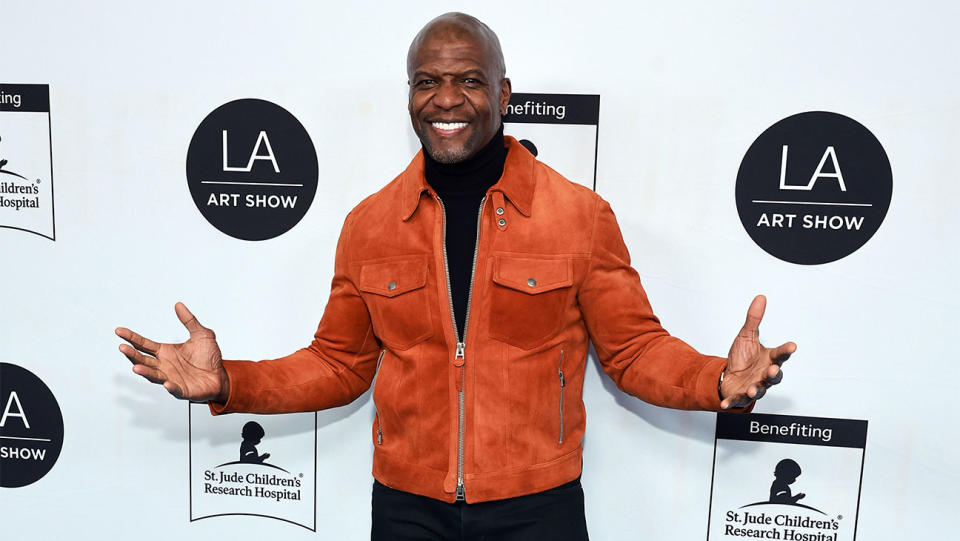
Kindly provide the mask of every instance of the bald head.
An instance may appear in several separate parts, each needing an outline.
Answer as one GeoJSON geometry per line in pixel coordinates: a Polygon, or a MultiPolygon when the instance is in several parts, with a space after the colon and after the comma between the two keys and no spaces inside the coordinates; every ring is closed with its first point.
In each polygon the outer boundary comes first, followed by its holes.
{"type": "Polygon", "coordinates": [[[495,33],[485,24],[474,17],[464,13],[456,12],[450,12],[439,16],[427,23],[420,31],[413,40],[408,51],[407,62],[408,77],[412,77],[417,61],[417,57],[421,47],[433,39],[446,40],[469,40],[474,41],[483,47],[491,60],[495,71],[494,75],[499,79],[503,79],[505,75],[505,63],[499,40],[495,33]]]}

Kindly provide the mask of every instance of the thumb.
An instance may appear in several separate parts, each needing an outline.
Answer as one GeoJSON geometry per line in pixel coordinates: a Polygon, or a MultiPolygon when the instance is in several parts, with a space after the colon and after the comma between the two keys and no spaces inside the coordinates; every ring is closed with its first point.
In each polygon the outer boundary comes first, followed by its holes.
{"type": "Polygon", "coordinates": [[[759,326],[765,312],[766,300],[765,296],[761,295],[757,295],[753,300],[749,308],[748,309],[746,319],[742,329],[744,331],[749,331],[754,332],[758,331],[759,326]]]}
{"type": "Polygon", "coordinates": [[[181,322],[191,334],[206,330],[199,322],[196,318],[182,302],[177,302],[175,306],[175,310],[178,317],[181,322]]]}

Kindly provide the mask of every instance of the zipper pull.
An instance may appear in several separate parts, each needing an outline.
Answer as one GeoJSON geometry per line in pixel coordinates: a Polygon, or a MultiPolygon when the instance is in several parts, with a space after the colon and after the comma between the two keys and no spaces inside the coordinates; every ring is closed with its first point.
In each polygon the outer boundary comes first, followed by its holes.
{"type": "Polygon", "coordinates": [[[456,377],[456,389],[458,393],[462,393],[463,389],[463,382],[464,376],[463,367],[465,363],[465,353],[464,355],[465,346],[463,342],[458,342],[455,356],[453,364],[456,367],[461,369],[460,373],[460,377],[456,377]]]}
{"type": "Polygon", "coordinates": [[[465,362],[465,344],[462,342],[458,342],[456,348],[456,352],[453,364],[457,367],[462,367],[465,362]]]}
{"type": "MultiPolygon", "coordinates": [[[[377,431],[377,444],[380,445],[382,444],[382,432],[381,427],[378,426],[377,431]]],[[[378,423],[379,425],[379,421],[378,419],[378,423]]]]}
{"type": "Polygon", "coordinates": [[[565,385],[565,380],[563,372],[561,368],[558,372],[560,381],[560,385],[562,389],[565,385]]]}
{"type": "Polygon", "coordinates": [[[456,491],[456,500],[459,501],[465,501],[465,497],[464,488],[462,481],[458,481],[458,483],[456,491]]]}

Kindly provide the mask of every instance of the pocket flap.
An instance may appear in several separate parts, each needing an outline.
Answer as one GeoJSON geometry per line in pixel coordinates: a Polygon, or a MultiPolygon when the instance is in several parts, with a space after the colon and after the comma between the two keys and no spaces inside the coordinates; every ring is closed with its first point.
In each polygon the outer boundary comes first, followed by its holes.
{"type": "Polygon", "coordinates": [[[529,294],[537,294],[573,285],[572,276],[571,259],[548,259],[498,256],[496,260],[493,276],[493,281],[498,284],[511,289],[529,294]]]}
{"type": "Polygon", "coordinates": [[[363,265],[360,272],[358,288],[362,291],[388,297],[392,297],[424,287],[427,279],[427,268],[424,256],[363,265]]]}

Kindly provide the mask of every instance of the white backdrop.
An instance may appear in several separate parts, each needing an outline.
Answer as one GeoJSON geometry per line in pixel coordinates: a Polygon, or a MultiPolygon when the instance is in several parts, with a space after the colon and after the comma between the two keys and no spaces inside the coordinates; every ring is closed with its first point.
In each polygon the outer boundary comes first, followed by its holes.
{"type": "MultiPolygon", "coordinates": [[[[1,228],[0,360],[24,366],[43,379],[59,399],[66,433],[60,460],[46,477],[25,488],[0,489],[0,515],[5,539],[96,539],[120,533],[155,539],[267,535],[287,539],[361,540],[369,536],[372,401],[367,393],[351,405],[318,415],[317,534],[276,520],[227,516],[189,523],[187,406],[131,373],[112,330],[122,324],[163,342],[186,338],[171,308],[181,299],[217,334],[226,358],[262,359],[284,355],[309,342],[327,297],[338,230],[349,209],[401,171],[418,147],[406,113],[405,56],[410,39],[429,18],[451,9],[468,11],[499,33],[515,92],[601,94],[597,190],[611,203],[649,295],[665,326],[704,352],[725,355],[754,293],[770,299],[761,333],[770,344],[792,339],[800,345],[781,384],[759,403],[757,412],[867,419],[869,426],[857,538],[871,540],[937,537],[953,530],[960,434],[952,413],[957,384],[953,347],[960,305],[956,282],[960,166],[954,158],[960,121],[957,6],[950,2],[622,2],[425,2],[412,4],[284,2],[7,2],[0,5],[3,28],[0,82],[50,84],[57,241],[1,228]],[[772,258],[750,240],[739,220],[732,190],[745,151],[764,129],[786,116],[809,110],[836,111],[864,123],[883,144],[893,167],[894,191],[888,215],[877,234],[860,250],[832,264],[802,267],[772,258]],[[248,96],[279,103],[303,122],[318,150],[321,182],[309,213],[292,231],[272,240],[252,243],[227,237],[208,224],[190,198],[184,172],[187,145],[200,120],[223,103],[248,96]]],[[[715,414],[658,409],[621,394],[593,363],[588,366],[584,477],[588,525],[593,539],[704,539],[707,526],[715,414]]]]}

